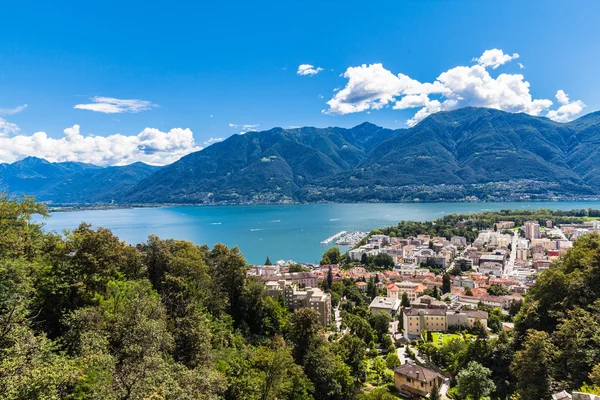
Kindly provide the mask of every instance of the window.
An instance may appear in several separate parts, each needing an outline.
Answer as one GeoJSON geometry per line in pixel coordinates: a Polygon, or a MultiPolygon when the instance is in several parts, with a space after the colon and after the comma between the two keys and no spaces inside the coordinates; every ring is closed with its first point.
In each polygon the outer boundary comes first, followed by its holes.
{"type": "Polygon", "coordinates": [[[421,383],[421,387],[424,387],[424,383],[422,381],[421,383]]]}

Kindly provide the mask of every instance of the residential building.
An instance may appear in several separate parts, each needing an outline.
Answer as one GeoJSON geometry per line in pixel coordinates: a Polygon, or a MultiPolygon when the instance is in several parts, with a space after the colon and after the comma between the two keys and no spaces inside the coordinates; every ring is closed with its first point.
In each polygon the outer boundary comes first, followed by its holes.
{"type": "Polygon", "coordinates": [[[540,227],[538,222],[536,221],[526,221],[524,227],[525,237],[530,240],[532,239],[536,239],[540,238],[540,227]]]}
{"type": "Polygon", "coordinates": [[[374,298],[369,307],[371,314],[375,314],[378,312],[385,312],[391,316],[395,316],[399,309],[401,304],[401,300],[397,298],[383,297],[378,296],[374,298]]]}
{"type": "Polygon", "coordinates": [[[320,323],[324,326],[328,326],[331,320],[331,299],[330,295],[317,288],[312,288],[308,287],[303,290],[299,290],[296,284],[284,280],[280,280],[276,282],[272,281],[266,283],[267,294],[271,297],[275,298],[282,294],[286,305],[290,311],[295,311],[301,308],[309,308],[318,311],[320,323]]]}
{"type": "Polygon", "coordinates": [[[428,395],[436,381],[439,388],[443,380],[442,376],[433,370],[413,364],[404,364],[394,369],[394,385],[399,392],[411,395],[415,395],[424,397],[428,395]]]}
{"type": "Polygon", "coordinates": [[[443,332],[448,330],[449,327],[456,326],[473,327],[475,321],[479,320],[486,329],[488,316],[487,312],[475,310],[451,310],[439,308],[429,308],[427,309],[410,307],[402,310],[403,320],[406,339],[413,339],[421,336],[423,331],[443,332]]]}

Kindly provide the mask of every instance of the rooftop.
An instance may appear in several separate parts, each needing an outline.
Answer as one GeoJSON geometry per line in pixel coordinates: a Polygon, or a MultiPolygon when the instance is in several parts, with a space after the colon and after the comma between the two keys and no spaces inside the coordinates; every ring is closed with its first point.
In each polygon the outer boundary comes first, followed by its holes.
{"type": "Polygon", "coordinates": [[[423,382],[429,382],[441,376],[435,371],[417,365],[411,364],[404,364],[394,369],[394,373],[395,373],[423,382]]]}

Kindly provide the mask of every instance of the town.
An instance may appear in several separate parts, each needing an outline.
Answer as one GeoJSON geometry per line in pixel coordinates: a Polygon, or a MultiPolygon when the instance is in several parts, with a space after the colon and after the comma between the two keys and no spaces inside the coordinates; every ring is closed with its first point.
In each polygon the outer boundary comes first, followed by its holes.
{"type": "MultiPolygon", "coordinates": [[[[357,332],[350,310],[358,308],[362,302],[358,294],[362,297],[371,317],[382,313],[386,317],[389,339],[379,340],[392,346],[386,349],[382,345],[372,351],[397,357],[397,361],[388,362],[388,368],[393,371],[393,383],[398,393],[415,398],[427,397],[436,389],[442,398],[447,398],[451,378],[433,360],[428,349],[446,343],[453,338],[492,337],[515,328],[512,319],[520,308],[525,295],[540,272],[547,269],[581,237],[592,232],[600,232],[600,220],[590,220],[583,223],[556,223],[551,219],[541,220],[526,220],[521,225],[512,220],[499,220],[489,227],[477,230],[476,235],[447,237],[424,234],[400,237],[391,232],[387,234],[373,232],[358,238],[356,247],[343,254],[336,247],[326,251],[320,265],[280,261],[274,264],[254,266],[248,273],[264,284],[268,295],[274,298],[281,296],[290,311],[305,307],[318,311],[322,325],[328,329],[330,337],[339,339],[340,335],[357,332]],[[344,289],[336,292],[331,289],[336,285],[344,289]]],[[[342,232],[329,241],[344,236],[347,232],[342,232]]],[[[561,394],[580,398],[580,394],[561,394]]],[[[457,221],[459,226],[472,221],[457,221]]]]}

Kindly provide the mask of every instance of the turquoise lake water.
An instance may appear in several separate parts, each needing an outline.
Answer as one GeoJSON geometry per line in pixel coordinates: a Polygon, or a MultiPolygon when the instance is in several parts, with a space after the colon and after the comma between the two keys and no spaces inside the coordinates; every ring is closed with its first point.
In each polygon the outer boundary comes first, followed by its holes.
{"type": "Polygon", "coordinates": [[[110,229],[124,241],[135,244],[145,241],[148,235],[155,234],[162,238],[184,239],[199,244],[213,245],[217,243],[239,246],[249,263],[263,263],[267,255],[273,261],[282,259],[303,262],[318,262],[323,252],[328,247],[319,243],[340,231],[368,231],[380,227],[394,225],[401,220],[430,220],[454,213],[469,213],[505,209],[535,209],[544,208],[568,210],[578,208],[600,208],[600,201],[583,201],[577,202],[456,203],[349,204],[271,205],[176,207],[98,210],[53,213],[46,221],[46,229],[59,232],[65,229],[73,229],[83,221],[110,229]]]}

